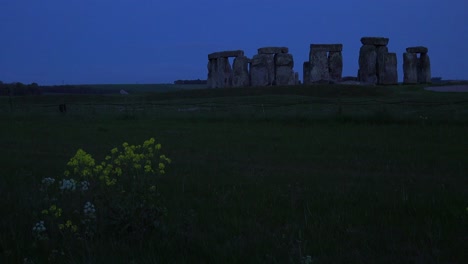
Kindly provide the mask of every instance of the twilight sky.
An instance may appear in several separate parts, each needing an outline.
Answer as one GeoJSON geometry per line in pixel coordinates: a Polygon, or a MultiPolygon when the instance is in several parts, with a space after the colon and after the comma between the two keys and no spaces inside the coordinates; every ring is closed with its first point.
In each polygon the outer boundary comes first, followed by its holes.
{"type": "Polygon", "coordinates": [[[295,61],[294,70],[300,73],[302,80],[302,63],[308,59],[310,43],[343,43],[344,76],[357,76],[358,58],[361,36],[381,36],[390,38],[389,51],[397,53],[400,80],[402,80],[402,55],[406,47],[421,45],[429,47],[432,69],[432,76],[447,79],[468,79],[468,0],[339,0],[331,1],[291,0],[170,0],[166,1],[146,0],[0,0],[0,81],[47,84],[149,83],[171,83],[177,79],[207,79],[207,54],[216,51],[242,49],[249,58],[262,46],[287,46],[295,61]]]}

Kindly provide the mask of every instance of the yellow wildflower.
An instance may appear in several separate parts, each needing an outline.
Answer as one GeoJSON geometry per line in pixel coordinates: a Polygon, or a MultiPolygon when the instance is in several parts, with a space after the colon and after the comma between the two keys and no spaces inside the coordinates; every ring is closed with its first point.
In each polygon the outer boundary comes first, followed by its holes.
{"type": "Polygon", "coordinates": [[[41,213],[44,214],[48,214],[48,210],[45,209],[44,211],[43,209],[41,213]]]}
{"type": "Polygon", "coordinates": [[[60,217],[62,214],[62,209],[60,208],[58,208],[54,214],[56,218],[57,216],[57,218],[60,217]]]}
{"type": "Polygon", "coordinates": [[[65,226],[68,228],[72,226],[72,221],[71,220],[67,220],[65,226]]]}
{"type": "Polygon", "coordinates": [[[145,172],[150,173],[148,172],[152,172],[152,169],[150,165],[146,165],[144,166],[145,172]]]}

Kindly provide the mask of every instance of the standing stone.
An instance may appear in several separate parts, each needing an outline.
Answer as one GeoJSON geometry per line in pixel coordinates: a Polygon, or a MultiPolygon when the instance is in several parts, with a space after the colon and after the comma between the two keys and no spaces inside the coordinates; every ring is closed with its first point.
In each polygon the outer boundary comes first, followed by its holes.
{"type": "Polygon", "coordinates": [[[427,53],[421,53],[420,56],[418,63],[418,83],[430,83],[431,81],[431,69],[429,55],[428,57],[427,53]]]}
{"type": "Polygon", "coordinates": [[[216,80],[215,78],[217,70],[217,60],[215,59],[209,59],[207,67],[208,68],[207,87],[210,88],[215,88],[216,86],[216,80]]]}
{"type": "Polygon", "coordinates": [[[311,83],[310,74],[310,65],[309,61],[307,61],[303,63],[303,84],[309,84],[311,83]]]}
{"type": "Polygon", "coordinates": [[[300,83],[299,77],[299,73],[297,72],[295,72],[294,75],[294,85],[299,85],[300,83]]]}
{"type": "Polygon", "coordinates": [[[340,81],[342,76],[343,64],[342,54],[341,51],[335,52],[337,51],[330,51],[328,55],[328,59],[329,75],[330,79],[336,81],[340,81]]]}
{"type": "Polygon", "coordinates": [[[254,86],[265,86],[269,85],[269,74],[268,63],[270,55],[266,54],[256,54],[258,55],[254,55],[251,61],[250,73],[251,81],[251,85],[254,86]]]}
{"type": "Polygon", "coordinates": [[[403,82],[406,84],[416,84],[418,81],[418,61],[417,54],[415,53],[404,53],[403,56],[403,68],[404,78],[403,82]]]}
{"type": "Polygon", "coordinates": [[[396,84],[398,83],[397,62],[397,58],[396,53],[388,53],[385,55],[384,64],[384,74],[383,76],[379,76],[379,83],[382,84],[396,84]]]}
{"type": "Polygon", "coordinates": [[[275,75],[276,85],[291,85],[295,84],[294,77],[294,73],[293,68],[294,64],[292,55],[287,53],[279,53],[281,54],[276,54],[274,58],[275,62],[275,75]]]}
{"type": "Polygon", "coordinates": [[[376,48],[377,56],[377,60],[376,64],[377,70],[377,76],[378,84],[383,84],[383,82],[382,80],[386,78],[385,75],[386,74],[385,67],[385,61],[387,57],[388,53],[388,48],[385,46],[377,46],[376,48]]]}
{"type": "Polygon", "coordinates": [[[216,88],[232,87],[232,70],[229,61],[227,57],[221,57],[217,59],[217,84],[216,88]]]}
{"type": "Polygon", "coordinates": [[[310,57],[310,81],[312,82],[316,82],[324,80],[329,80],[330,78],[329,73],[328,60],[327,51],[313,51],[312,49],[310,57]]]}
{"type": "Polygon", "coordinates": [[[271,85],[275,84],[275,61],[274,59],[275,55],[273,54],[262,54],[265,55],[267,68],[268,72],[268,85],[271,85]]]}
{"type": "Polygon", "coordinates": [[[250,85],[250,78],[248,68],[249,63],[249,59],[245,56],[239,56],[234,59],[233,64],[233,79],[232,83],[233,87],[246,87],[250,85]]]}
{"type": "Polygon", "coordinates": [[[359,75],[358,77],[360,82],[375,84],[377,83],[377,48],[373,45],[364,45],[360,48],[359,61],[359,75]]]}

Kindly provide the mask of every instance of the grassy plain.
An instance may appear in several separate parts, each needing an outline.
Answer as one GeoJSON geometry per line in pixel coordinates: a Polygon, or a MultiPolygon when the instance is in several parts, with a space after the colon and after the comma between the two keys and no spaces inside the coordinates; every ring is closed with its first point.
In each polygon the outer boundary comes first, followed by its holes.
{"type": "Polygon", "coordinates": [[[467,263],[468,232],[468,93],[438,93],[423,91],[422,86],[360,87],[330,85],[233,89],[183,90],[171,92],[142,92],[126,96],[114,95],[53,95],[28,97],[0,98],[0,169],[0,208],[3,216],[0,222],[0,258],[8,263],[22,263],[24,258],[34,259],[31,231],[37,212],[38,186],[42,178],[62,176],[67,161],[80,147],[100,160],[112,148],[126,141],[136,145],[153,136],[162,144],[164,153],[173,160],[159,186],[168,207],[165,232],[141,243],[129,243],[104,240],[95,241],[90,252],[66,251],[67,261],[74,263],[272,263],[301,263],[301,259],[309,255],[314,263],[467,263]],[[67,114],[58,112],[59,103],[67,103],[67,114]]]}

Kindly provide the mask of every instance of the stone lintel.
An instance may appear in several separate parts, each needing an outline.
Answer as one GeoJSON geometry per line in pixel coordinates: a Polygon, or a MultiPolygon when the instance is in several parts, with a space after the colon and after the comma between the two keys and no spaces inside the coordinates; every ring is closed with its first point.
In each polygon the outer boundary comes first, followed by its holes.
{"type": "Polygon", "coordinates": [[[361,39],[361,43],[364,45],[368,45],[383,46],[387,46],[389,41],[389,38],[379,37],[362,37],[361,39]]]}
{"type": "Polygon", "coordinates": [[[208,55],[208,59],[214,59],[232,57],[237,57],[244,56],[244,51],[242,50],[233,50],[231,51],[227,51],[215,52],[208,55]]]}
{"type": "Polygon", "coordinates": [[[341,52],[343,48],[343,45],[341,44],[310,44],[310,49],[312,52],[317,51],[338,52],[341,52]]]}
{"type": "Polygon", "coordinates": [[[289,51],[288,47],[263,47],[258,49],[258,54],[273,54],[288,53],[289,51]]]}
{"type": "Polygon", "coordinates": [[[409,53],[426,53],[428,52],[428,48],[423,46],[416,46],[414,47],[410,47],[406,48],[406,51],[409,53]]]}

